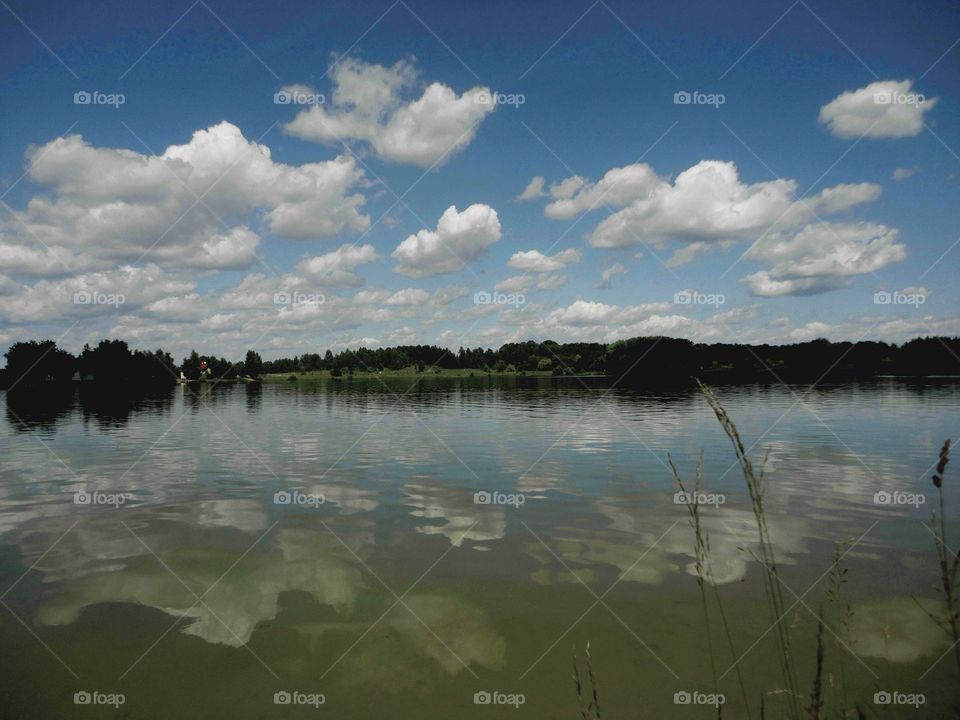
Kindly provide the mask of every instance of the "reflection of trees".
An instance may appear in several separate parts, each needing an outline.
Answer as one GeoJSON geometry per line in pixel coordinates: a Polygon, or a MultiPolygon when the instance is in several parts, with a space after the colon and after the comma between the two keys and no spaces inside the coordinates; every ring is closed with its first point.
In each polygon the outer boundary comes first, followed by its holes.
{"type": "Polygon", "coordinates": [[[261,383],[245,384],[245,392],[246,408],[248,412],[252,414],[257,412],[260,408],[262,402],[263,388],[261,383]]]}
{"type": "Polygon", "coordinates": [[[50,385],[27,387],[19,387],[5,394],[5,406],[7,422],[18,431],[38,429],[51,430],[55,428],[58,421],[67,416],[74,409],[75,395],[74,388],[70,385],[50,385]]]}
{"type": "Polygon", "coordinates": [[[47,384],[33,387],[19,387],[5,394],[6,418],[11,427],[21,431],[35,429],[54,430],[60,422],[69,418],[74,411],[79,411],[84,421],[93,420],[104,427],[125,425],[136,414],[162,414],[170,409],[174,396],[172,390],[150,390],[120,386],[108,388],[93,383],[81,383],[76,385],[47,384]]]}
{"type": "Polygon", "coordinates": [[[215,382],[190,385],[181,385],[180,387],[185,407],[195,413],[206,408],[212,409],[222,405],[233,396],[232,393],[240,389],[233,383],[220,383],[215,382]]]}
{"type": "Polygon", "coordinates": [[[170,408],[173,400],[173,390],[158,390],[150,391],[145,389],[124,387],[109,388],[94,384],[81,384],[78,391],[79,404],[84,420],[93,419],[103,426],[118,426],[127,423],[131,416],[139,413],[160,414],[167,412],[170,408]]]}

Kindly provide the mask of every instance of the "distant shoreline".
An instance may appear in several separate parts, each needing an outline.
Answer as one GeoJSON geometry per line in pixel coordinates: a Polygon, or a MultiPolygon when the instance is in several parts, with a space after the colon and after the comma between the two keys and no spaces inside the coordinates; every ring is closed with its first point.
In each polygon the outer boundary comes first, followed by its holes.
{"type": "Polygon", "coordinates": [[[461,347],[457,350],[431,345],[409,345],[315,353],[264,361],[255,350],[248,350],[243,360],[234,362],[215,355],[202,355],[194,350],[179,363],[166,351],[131,349],[124,340],[105,340],[75,356],[48,340],[14,343],[5,354],[7,367],[0,371],[0,388],[91,380],[114,387],[163,387],[179,382],[245,382],[337,379],[354,377],[383,378],[557,377],[603,379],[629,386],[673,386],[690,384],[695,377],[711,384],[737,384],[769,381],[822,383],[886,377],[913,378],[950,378],[960,376],[960,337],[919,337],[899,345],[872,341],[835,343],[822,339],[787,345],[706,344],[668,337],[634,337],[612,343],[535,341],[504,344],[497,349],[461,347]]]}

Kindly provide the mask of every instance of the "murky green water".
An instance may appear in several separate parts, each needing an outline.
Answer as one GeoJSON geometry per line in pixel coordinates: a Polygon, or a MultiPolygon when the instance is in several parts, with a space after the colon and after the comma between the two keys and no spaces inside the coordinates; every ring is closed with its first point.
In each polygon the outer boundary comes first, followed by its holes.
{"type": "MultiPolygon", "coordinates": [[[[589,645],[604,718],[717,717],[711,706],[675,704],[675,692],[713,693],[715,671],[727,718],[746,717],[738,670],[755,719],[763,695],[769,717],[785,717],[785,699],[756,550],[757,533],[746,490],[727,440],[701,395],[694,392],[649,394],[541,380],[495,382],[427,379],[410,392],[405,381],[227,386],[193,396],[188,389],[128,404],[85,398],[12,398],[0,429],[0,591],[0,652],[5,660],[0,699],[4,717],[245,718],[314,717],[360,718],[579,717],[570,664],[576,646],[585,683],[584,646],[589,645]],[[734,648],[730,649],[711,588],[709,638],[693,568],[693,534],[665,463],[668,451],[684,475],[692,477],[700,449],[705,451],[704,489],[725,496],[723,505],[701,508],[712,564],[734,648]],[[476,704],[477,692],[503,693],[495,699],[524,704],[476,704]],[[98,693],[89,705],[75,703],[77,692],[98,693]],[[277,692],[291,692],[292,704],[275,704],[277,692]],[[477,504],[476,492],[493,493],[490,504],[477,504]]],[[[924,693],[923,717],[947,717],[959,682],[949,639],[927,614],[943,614],[929,520],[932,498],[929,476],[941,443],[957,433],[960,384],[883,382],[816,389],[801,402],[784,387],[721,388],[718,393],[766,475],[765,507],[777,548],[801,704],[806,704],[814,674],[816,620],[836,543],[849,541],[840,600],[826,603],[824,695],[831,710],[860,704],[869,717],[913,717],[914,708],[874,705],[875,692],[924,693]],[[876,504],[876,492],[925,493],[921,506],[876,504]]],[[[948,515],[960,512],[960,472],[947,472],[948,515]]]]}

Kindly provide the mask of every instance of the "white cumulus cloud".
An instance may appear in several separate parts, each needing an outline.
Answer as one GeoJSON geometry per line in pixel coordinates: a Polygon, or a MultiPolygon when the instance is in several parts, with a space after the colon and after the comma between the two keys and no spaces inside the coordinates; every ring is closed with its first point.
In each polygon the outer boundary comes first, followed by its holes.
{"type": "Polygon", "coordinates": [[[479,96],[491,94],[488,88],[477,86],[459,95],[449,86],[436,82],[427,85],[418,98],[409,99],[417,86],[417,71],[412,62],[403,59],[390,67],[347,58],[336,63],[329,73],[335,88],[327,105],[314,105],[300,112],[284,129],[289,133],[303,139],[323,143],[366,142],[379,157],[389,161],[427,167],[440,165],[469,145],[484,117],[495,109],[494,104],[478,102],[479,96]]]}
{"type": "Polygon", "coordinates": [[[537,199],[546,196],[546,192],[544,188],[545,178],[541,176],[535,176],[530,181],[522,193],[514,199],[519,202],[537,199]]]}
{"type": "Polygon", "coordinates": [[[914,90],[911,80],[896,81],[886,80],[874,82],[862,88],[844,92],[821,108],[818,119],[833,135],[847,139],[865,137],[877,139],[906,137],[918,135],[923,129],[924,115],[936,106],[938,98],[927,98],[914,90]]]}
{"type": "Polygon", "coordinates": [[[622,207],[634,201],[649,198],[652,192],[662,186],[663,182],[648,164],[634,164],[628,166],[610,169],[598,183],[591,183],[578,176],[573,176],[551,187],[551,194],[554,199],[545,209],[546,216],[553,219],[565,219],[584,212],[605,206],[612,207],[622,207]]]}
{"type": "Polygon", "coordinates": [[[488,247],[501,238],[501,228],[497,212],[490,206],[483,204],[473,204],[460,213],[455,206],[450,206],[439,219],[436,230],[423,229],[405,239],[391,254],[397,262],[396,272],[413,277],[422,277],[455,272],[464,268],[466,264],[482,255],[488,247]]]}
{"type": "Polygon", "coordinates": [[[344,245],[336,250],[321,255],[304,259],[297,266],[297,270],[312,280],[327,286],[357,287],[365,284],[365,279],[352,272],[358,266],[376,261],[379,257],[372,245],[366,244],[361,246],[351,245],[344,245]]]}
{"type": "Polygon", "coordinates": [[[669,241],[685,243],[667,261],[668,267],[680,266],[717,246],[725,247],[732,243],[753,241],[766,234],[796,229],[807,223],[821,220],[821,215],[839,213],[876,199],[881,193],[881,186],[868,182],[845,184],[830,187],[811,197],[799,198],[797,181],[782,178],[752,183],[742,182],[735,163],[715,160],[703,160],[682,172],[673,180],[658,175],[650,165],[637,164],[611,169],[596,184],[575,175],[550,186],[551,201],[544,209],[546,217],[566,219],[591,210],[607,207],[612,212],[590,233],[589,242],[596,247],[617,248],[644,244],[659,248],[669,241]]]}
{"type": "Polygon", "coordinates": [[[406,288],[396,292],[385,301],[389,305],[412,306],[424,305],[430,297],[430,293],[420,288],[406,288]]]}
{"type": "Polygon", "coordinates": [[[295,166],[274,162],[268,147],[247,140],[237,126],[223,122],[194,133],[188,144],[169,146],[161,155],[147,155],[122,148],[95,147],[78,134],[59,138],[26,153],[29,177],[47,191],[30,199],[17,220],[0,218],[0,271],[34,275],[66,274],[115,268],[122,262],[151,261],[165,267],[208,269],[234,269],[250,266],[261,238],[247,226],[251,212],[262,210],[266,226],[276,235],[297,239],[326,238],[345,231],[360,231],[369,227],[370,218],[358,212],[365,198],[349,191],[364,177],[351,157],[295,166]]]}
{"type": "MultiPolygon", "coordinates": [[[[794,180],[780,179],[749,184],[741,181],[735,163],[705,160],[679,174],[673,183],[659,179],[653,188],[654,174],[638,174],[645,179],[640,183],[637,172],[627,175],[634,180],[620,186],[614,198],[606,198],[605,204],[625,206],[603,220],[592,233],[589,241],[595,246],[612,248],[647,243],[656,245],[671,240],[694,242],[738,241],[751,240],[773,227],[791,227],[814,220],[819,212],[838,212],[879,197],[880,187],[870,183],[843,185],[828,188],[812,198],[797,199],[797,184],[794,180]]],[[[579,207],[594,205],[593,190],[585,190],[591,194],[581,202],[579,193],[570,200],[579,207]]]]}
{"type": "Polygon", "coordinates": [[[747,258],[771,263],[773,268],[754,273],[744,278],[751,292],[755,296],[809,295],[850,286],[852,276],[875,272],[889,264],[902,261],[906,256],[906,247],[898,241],[898,231],[876,223],[824,223],[808,225],[792,237],[784,239],[768,239],[754,247],[746,254],[747,258]]]}
{"type": "Polygon", "coordinates": [[[627,268],[622,263],[617,263],[601,272],[601,279],[597,287],[599,289],[608,289],[612,288],[613,279],[615,276],[626,272],[627,268]]]}
{"type": "Polygon", "coordinates": [[[581,251],[572,248],[559,252],[552,256],[548,256],[536,250],[522,251],[513,254],[508,261],[507,266],[513,269],[537,273],[553,272],[562,269],[571,263],[579,262],[582,257],[581,251]]]}
{"type": "Polygon", "coordinates": [[[910,168],[899,167],[894,170],[890,178],[896,182],[900,182],[909,178],[916,174],[918,168],[914,167],[910,168]]]}

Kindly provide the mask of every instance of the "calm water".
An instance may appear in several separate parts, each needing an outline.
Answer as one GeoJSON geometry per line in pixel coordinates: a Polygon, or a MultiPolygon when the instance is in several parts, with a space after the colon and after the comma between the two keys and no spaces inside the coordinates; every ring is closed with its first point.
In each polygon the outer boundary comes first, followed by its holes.
{"type": "MultiPolygon", "coordinates": [[[[637,393],[552,381],[428,380],[410,392],[406,381],[226,386],[194,396],[187,389],[135,403],[106,403],[97,397],[13,400],[0,424],[0,586],[7,609],[0,608],[1,706],[5,717],[244,718],[309,717],[365,718],[577,718],[571,651],[590,645],[604,718],[717,716],[712,707],[675,705],[675,692],[713,692],[710,644],[728,718],[747,717],[737,677],[739,669],[756,719],[762,694],[770,717],[781,717],[784,698],[755,549],[758,533],[730,444],[699,393],[637,393]],[[693,570],[693,533],[665,462],[669,452],[683,475],[692,478],[700,450],[705,451],[704,489],[725,496],[723,505],[702,508],[714,575],[733,638],[731,652],[709,590],[713,635],[708,637],[693,570]],[[123,693],[121,708],[75,705],[74,693],[123,693]],[[522,707],[475,705],[481,691],[524,695],[522,707]],[[274,704],[274,694],[283,691],[325,696],[323,706],[274,704]],[[515,504],[477,504],[476,492],[486,492],[515,504]]],[[[839,601],[827,603],[825,694],[829,703],[862,704],[870,717],[911,717],[914,711],[874,706],[877,690],[925,693],[924,717],[945,716],[956,688],[957,668],[947,638],[926,613],[943,614],[929,520],[933,498],[929,479],[941,442],[957,433],[960,384],[891,381],[816,389],[801,402],[784,387],[720,388],[721,399],[766,475],[765,507],[779,557],[800,691],[808,693],[813,678],[815,614],[828,588],[827,572],[836,543],[851,542],[839,601]],[[926,493],[920,507],[877,505],[876,492],[926,493]]],[[[947,471],[948,517],[959,516],[960,473],[947,471]]]]}

